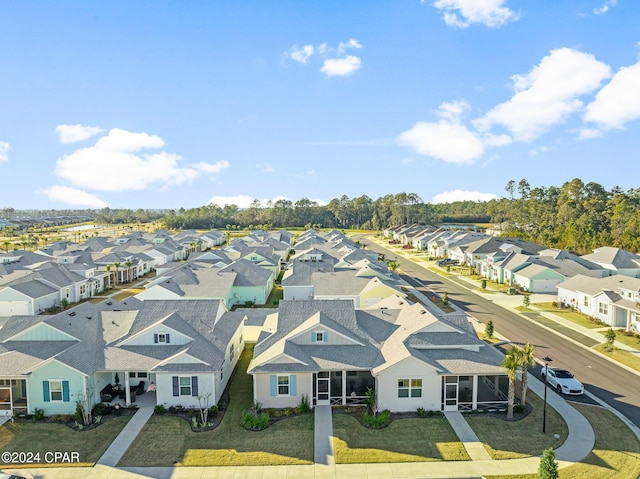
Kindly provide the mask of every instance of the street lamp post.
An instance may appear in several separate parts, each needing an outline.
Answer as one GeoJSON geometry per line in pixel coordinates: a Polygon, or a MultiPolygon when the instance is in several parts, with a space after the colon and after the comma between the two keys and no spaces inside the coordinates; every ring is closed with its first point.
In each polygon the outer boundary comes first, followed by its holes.
{"type": "Polygon", "coordinates": [[[547,389],[548,365],[553,359],[547,356],[542,358],[544,362],[544,394],[543,417],[543,423],[542,432],[545,433],[546,431],[546,416],[547,394],[547,389]]]}

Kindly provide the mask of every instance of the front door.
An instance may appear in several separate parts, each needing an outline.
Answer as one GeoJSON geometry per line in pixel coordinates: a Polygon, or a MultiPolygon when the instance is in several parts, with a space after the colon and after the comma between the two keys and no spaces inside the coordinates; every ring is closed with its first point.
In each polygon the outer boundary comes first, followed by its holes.
{"type": "Polygon", "coordinates": [[[444,411],[458,411],[458,386],[457,377],[449,376],[445,378],[444,405],[444,411]]]}
{"type": "Polygon", "coordinates": [[[325,405],[330,405],[330,376],[329,372],[320,372],[317,374],[316,385],[316,405],[322,406],[325,405]]]}

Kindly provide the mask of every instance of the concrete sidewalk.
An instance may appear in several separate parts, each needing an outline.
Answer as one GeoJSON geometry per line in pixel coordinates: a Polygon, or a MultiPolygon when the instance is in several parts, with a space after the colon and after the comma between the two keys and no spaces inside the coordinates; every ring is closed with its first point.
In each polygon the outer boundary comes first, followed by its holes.
{"type": "Polygon", "coordinates": [[[154,408],[148,406],[139,408],[127,424],[121,431],[97,462],[97,464],[115,467],[124,454],[133,442],[153,413],[154,408]]]}
{"type": "Polygon", "coordinates": [[[332,411],[331,406],[316,406],[314,409],[314,460],[315,464],[324,465],[334,465],[334,459],[333,436],[332,411]]]}

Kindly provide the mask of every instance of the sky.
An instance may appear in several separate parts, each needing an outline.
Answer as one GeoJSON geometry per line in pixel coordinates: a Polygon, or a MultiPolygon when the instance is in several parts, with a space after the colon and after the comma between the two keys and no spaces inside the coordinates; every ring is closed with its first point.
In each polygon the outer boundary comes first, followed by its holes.
{"type": "Polygon", "coordinates": [[[0,1],[0,208],[35,209],[102,208],[185,209],[211,204],[247,206],[253,201],[308,198],[322,204],[340,196],[376,198],[401,192],[416,193],[424,202],[478,201],[507,196],[505,185],[525,178],[531,187],[559,186],[575,178],[625,190],[640,187],[640,3],[636,0],[400,0],[108,1],[0,1]]]}

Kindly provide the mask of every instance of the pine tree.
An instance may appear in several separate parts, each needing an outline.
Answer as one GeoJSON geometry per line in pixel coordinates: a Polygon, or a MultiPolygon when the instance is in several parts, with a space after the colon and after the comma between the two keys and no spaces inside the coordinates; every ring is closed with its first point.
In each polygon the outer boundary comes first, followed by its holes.
{"type": "Polygon", "coordinates": [[[558,468],[558,464],[555,460],[556,456],[554,451],[551,447],[543,452],[538,472],[538,479],[557,479],[559,476],[558,468]]]}
{"type": "Polygon", "coordinates": [[[488,339],[492,339],[494,334],[494,326],[492,321],[490,320],[486,323],[485,328],[485,335],[488,339]]]}

